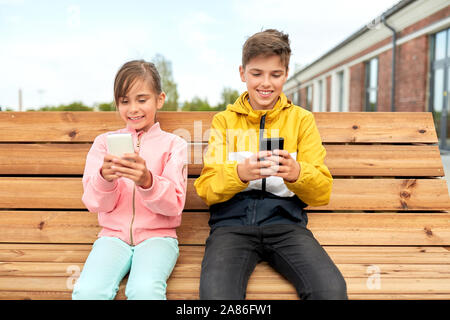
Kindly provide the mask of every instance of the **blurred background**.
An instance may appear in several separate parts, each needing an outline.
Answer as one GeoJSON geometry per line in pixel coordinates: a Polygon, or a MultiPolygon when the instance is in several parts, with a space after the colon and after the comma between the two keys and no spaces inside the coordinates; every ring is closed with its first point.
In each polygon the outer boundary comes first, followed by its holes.
{"type": "Polygon", "coordinates": [[[241,60],[241,51],[244,41],[253,33],[269,28],[276,28],[289,34],[293,53],[290,66],[291,74],[310,63],[362,27],[372,23],[375,18],[396,4],[395,0],[362,1],[354,0],[334,1],[330,0],[310,1],[289,0],[171,1],[106,1],[0,0],[0,106],[3,110],[50,110],[57,107],[75,110],[93,109],[106,111],[111,105],[113,95],[112,86],[114,75],[123,63],[132,59],[146,59],[157,63],[164,80],[164,88],[168,95],[167,110],[225,108],[245,87],[240,80],[238,70],[241,60]]]}

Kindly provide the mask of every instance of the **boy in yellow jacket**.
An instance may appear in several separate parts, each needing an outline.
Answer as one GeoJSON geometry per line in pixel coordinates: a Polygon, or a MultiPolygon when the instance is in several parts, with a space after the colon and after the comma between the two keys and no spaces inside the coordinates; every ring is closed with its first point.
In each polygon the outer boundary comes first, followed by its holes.
{"type": "Polygon", "coordinates": [[[290,51],[288,35],[272,29],[255,34],[246,41],[243,48],[242,65],[239,69],[242,82],[246,82],[247,90],[225,111],[216,114],[212,122],[211,134],[201,176],[194,183],[198,194],[210,207],[210,221],[211,233],[207,240],[200,281],[200,299],[244,299],[248,280],[257,263],[264,260],[293,283],[301,299],[347,299],[346,283],[338,269],[307,227],[307,216],[303,209],[308,205],[315,206],[328,204],[332,186],[332,176],[324,163],[325,151],[312,113],[292,104],[281,91],[287,79],[290,51]],[[267,138],[284,138],[284,145],[264,151],[267,138]]]}

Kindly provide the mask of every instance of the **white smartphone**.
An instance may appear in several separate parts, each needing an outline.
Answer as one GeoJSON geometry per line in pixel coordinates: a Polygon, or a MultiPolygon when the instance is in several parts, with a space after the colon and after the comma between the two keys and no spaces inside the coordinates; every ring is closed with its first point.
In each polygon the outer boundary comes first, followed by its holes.
{"type": "Polygon", "coordinates": [[[126,153],[135,153],[134,149],[132,137],[131,133],[116,133],[107,135],[107,142],[108,154],[110,154],[121,158],[126,153]]]}

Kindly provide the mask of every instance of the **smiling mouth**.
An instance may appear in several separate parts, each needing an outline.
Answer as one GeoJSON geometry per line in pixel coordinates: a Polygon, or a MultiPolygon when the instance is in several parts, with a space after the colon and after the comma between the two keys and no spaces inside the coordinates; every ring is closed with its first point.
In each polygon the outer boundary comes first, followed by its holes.
{"type": "Polygon", "coordinates": [[[274,92],[271,90],[256,90],[260,96],[264,97],[268,97],[274,92]]]}
{"type": "Polygon", "coordinates": [[[138,116],[134,117],[128,117],[129,120],[133,121],[137,121],[145,117],[143,116],[138,116]]]}

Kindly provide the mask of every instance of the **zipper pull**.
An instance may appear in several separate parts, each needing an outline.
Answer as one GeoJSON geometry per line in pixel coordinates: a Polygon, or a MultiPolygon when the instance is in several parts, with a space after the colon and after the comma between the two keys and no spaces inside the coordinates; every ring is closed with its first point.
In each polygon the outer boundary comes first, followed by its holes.
{"type": "Polygon", "coordinates": [[[140,150],[141,139],[143,134],[144,133],[138,133],[137,138],[137,142],[136,146],[138,150],[139,153],[140,150]]]}

